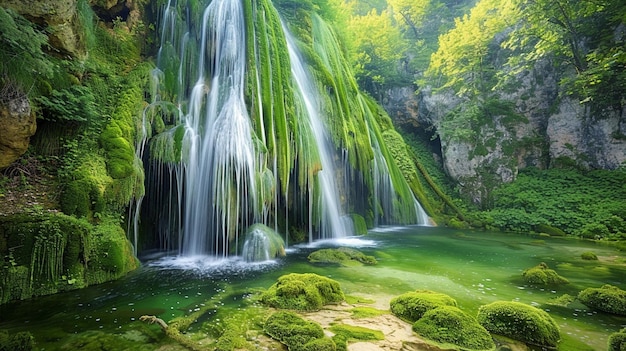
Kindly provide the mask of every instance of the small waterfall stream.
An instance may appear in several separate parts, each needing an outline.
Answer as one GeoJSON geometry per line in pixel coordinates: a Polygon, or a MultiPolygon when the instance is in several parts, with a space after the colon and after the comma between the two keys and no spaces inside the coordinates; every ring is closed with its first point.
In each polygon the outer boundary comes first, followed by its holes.
{"type": "Polygon", "coordinates": [[[341,205],[337,183],[335,179],[337,172],[334,162],[334,149],[326,132],[320,113],[320,104],[316,87],[305,68],[299,55],[293,37],[283,25],[283,29],[286,34],[289,55],[291,62],[291,71],[297,86],[298,94],[304,103],[306,110],[305,116],[307,117],[317,145],[322,168],[317,174],[321,198],[319,202],[321,216],[320,223],[320,239],[340,238],[355,235],[352,222],[341,205]]]}

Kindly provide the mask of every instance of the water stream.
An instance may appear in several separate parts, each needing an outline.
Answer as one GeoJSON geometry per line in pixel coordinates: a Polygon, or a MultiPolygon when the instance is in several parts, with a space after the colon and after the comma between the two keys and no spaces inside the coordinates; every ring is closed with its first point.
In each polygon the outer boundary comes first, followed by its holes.
{"type": "Polygon", "coordinates": [[[40,349],[57,350],[84,332],[103,332],[112,337],[110,342],[128,346],[128,338],[141,340],[134,345],[139,349],[154,350],[160,345],[150,335],[160,333],[159,328],[137,321],[142,314],[156,315],[167,321],[175,317],[189,314],[226,290],[230,292],[219,301],[220,308],[192,327],[192,331],[199,331],[211,324],[219,324],[224,315],[243,307],[246,296],[256,288],[268,288],[281,274],[311,272],[337,279],[346,294],[367,297],[383,303],[392,297],[416,289],[428,289],[445,293],[455,298],[463,310],[474,315],[480,306],[498,300],[515,300],[547,309],[560,326],[562,334],[589,345],[589,350],[605,350],[608,335],[626,326],[626,318],[593,311],[577,302],[565,307],[551,306],[548,301],[565,293],[575,296],[583,288],[612,284],[625,289],[626,267],[623,254],[605,245],[569,239],[536,237],[496,233],[461,231],[442,228],[410,226],[385,228],[370,232],[367,236],[292,248],[285,258],[252,265],[237,257],[211,261],[182,257],[150,258],[145,261],[142,268],[121,280],[71,292],[0,306],[0,328],[14,332],[28,330],[34,334],[40,349]],[[311,265],[306,259],[309,253],[321,246],[351,245],[380,261],[377,266],[341,267],[311,265]],[[543,288],[528,286],[521,278],[522,271],[541,262],[545,262],[571,283],[557,288],[543,288]],[[583,261],[579,255],[586,251],[594,251],[601,261],[583,261]]]}

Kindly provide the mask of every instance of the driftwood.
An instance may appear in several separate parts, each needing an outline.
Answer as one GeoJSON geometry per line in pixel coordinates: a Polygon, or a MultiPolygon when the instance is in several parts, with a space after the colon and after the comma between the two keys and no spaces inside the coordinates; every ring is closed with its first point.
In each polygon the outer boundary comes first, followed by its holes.
{"type": "Polygon", "coordinates": [[[168,328],[168,327],[167,323],[163,320],[155,316],[151,315],[144,315],[140,317],[140,321],[148,322],[150,324],[155,324],[155,323],[159,325],[163,331],[167,332],[168,328]]]}

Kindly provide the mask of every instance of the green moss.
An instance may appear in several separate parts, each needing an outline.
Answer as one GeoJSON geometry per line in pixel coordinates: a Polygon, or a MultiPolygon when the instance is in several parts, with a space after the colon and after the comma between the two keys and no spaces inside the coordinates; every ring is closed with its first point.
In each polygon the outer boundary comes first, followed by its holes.
{"type": "Polygon", "coordinates": [[[626,328],[611,334],[608,339],[608,347],[607,351],[622,351],[626,350],[626,328]]]}
{"type": "Polygon", "coordinates": [[[30,332],[20,332],[13,334],[9,334],[9,332],[5,330],[0,330],[0,351],[29,351],[34,349],[35,345],[34,338],[30,332]]]}
{"type": "Polygon", "coordinates": [[[286,311],[281,311],[275,313],[268,318],[264,325],[264,331],[273,338],[279,341],[287,346],[289,350],[296,351],[305,349],[306,345],[324,337],[324,332],[321,326],[314,322],[305,320],[295,313],[286,311]]]}
{"type": "Polygon", "coordinates": [[[606,284],[599,288],[588,288],[582,291],[578,295],[578,300],[582,303],[591,308],[609,313],[620,315],[626,315],[626,291],[614,286],[606,284]]]}
{"type": "Polygon", "coordinates": [[[390,302],[390,308],[392,313],[398,317],[411,323],[417,321],[428,311],[441,306],[457,306],[456,300],[445,294],[435,292],[426,290],[418,290],[418,291],[406,293],[394,298],[390,302]]]}
{"type": "Polygon", "coordinates": [[[363,318],[367,318],[374,317],[388,313],[389,312],[370,307],[356,307],[350,310],[352,318],[358,319],[363,318]]]}
{"type": "Polygon", "coordinates": [[[351,266],[364,264],[367,265],[373,265],[377,264],[377,260],[372,256],[366,255],[355,249],[342,247],[335,249],[323,249],[312,252],[308,257],[309,262],[313,263],[336,264],[343,266],[351,266]]]}
{"type": "Polygon", "coordinates": [[[550,235],[551,236],[557,236],[561,237],[562,236],[566,236],[566,233],[562,230],[558,228],[545,224],[539,224],[535,226],[535,231],[539,233],[545,233],[550,235]]]}
{"type": "Polygon", "coordinates": [[[366,235],[368,230],[366,222],[363,216],[359,215],[360,214],[353,213],[352,215],[351,213],[351,218],[354,225],[355,233],[357,235],[366,235]]]}
{"type": "Polygon", "coordinates": [[[344,324],[337,324],[330,327],[330,331],[335,334],[332,338],[336,346],[338,351],[346,351],[348,342],[358,340],[384,340],[385,336],[381,331],[362,327],[344,324]]]}
{"type": "Polygon", "coordinates": [[[598,258],[596,254],[592,252],[588,251],[589,252],[584,252],[581,254],[581,258],[584,260],[598,260],[598,258]]]}
{"type": "Polygon", "coordinates": [[[492,333],[505,336],[531,344],[550,347],[556,347],[560,339],[560,333],[559,328],[554,320],[549,314],[542,310],[532,306],[517,302],[498,301],[488,305],[480,306],[478,314],[478,322],[486,329],[492,333]]]}
{"type": "Polygon", "coordinates": [[[279,277],[277,283],[273,284],[261,297],[262,302],[272,307],[299,310],[318,310],[323,306],[330,303],[337,303],[344,300],[344,296],[342,291],[338,282],[329,278],[310,273],[302,274],[293,273],[279,277]]]}
{"type": "Polygon", "coordinates": [[[530,284],[543,285],[551,285],[568,284],[569,282],[567,279],[559,275],[553,270],[548,267],[547,264],[542,262],[538,265],[534,267],[528,269],[523,272],[523,277],[526,282],[530,284]]]}
{"type": "Polygon", "coordinates": [[[105,281],[118,278],[122,275],[138,267],[138,262],[133,253],[132,247],[127,239],[124,231],[119,225],[111,223],[105,223],[95,227],[89,239],[89,246],[86,256],[89,269],[87,273],[88,282],[91,284],[101,283],[105,281]]]}
{"type": "Polygon", "coordinates": [[[426,338],[441,344],[446,348],[450,345],[461,348],[464,350],[491,350],[496,348],[494,342],[488,331],[478,323],[476,319],[454,306],[441,306],[428,311],[417,321],[413,325],[413,331],[426,338]]]}

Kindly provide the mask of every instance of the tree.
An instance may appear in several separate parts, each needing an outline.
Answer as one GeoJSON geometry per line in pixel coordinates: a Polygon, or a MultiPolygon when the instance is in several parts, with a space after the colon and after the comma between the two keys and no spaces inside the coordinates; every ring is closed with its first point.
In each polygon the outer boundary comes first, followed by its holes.
{"type": "Polygon", "coordinates": [[[520,15],[518,8],[513,1],[503,0],[482,0],[471,10],[470,14],[455,20],[455,28],[439,37],[439,49],[432,55],[430,65],[426,73],[431,78],[443,78],[442,88],[453,88],[460,97],[473,98],[490,91],[495,83],[489,81],[493,74],[494,68],[489,58],[496,34],[503,32],[516,23],[520,15]]]}
{"type": "Polygon", "coordinates": [[[407,46],[394,22],[392,15],[387,9],[379,13],[374,9],[362,16],[354,15],[350,18],[347,26],[348,40],[351,44],[350,59],[355,69],[355,75],[361,87],[373,94],[377,93],[380,87],[399,78],[397,67],[406,50],[407,46]]]}

